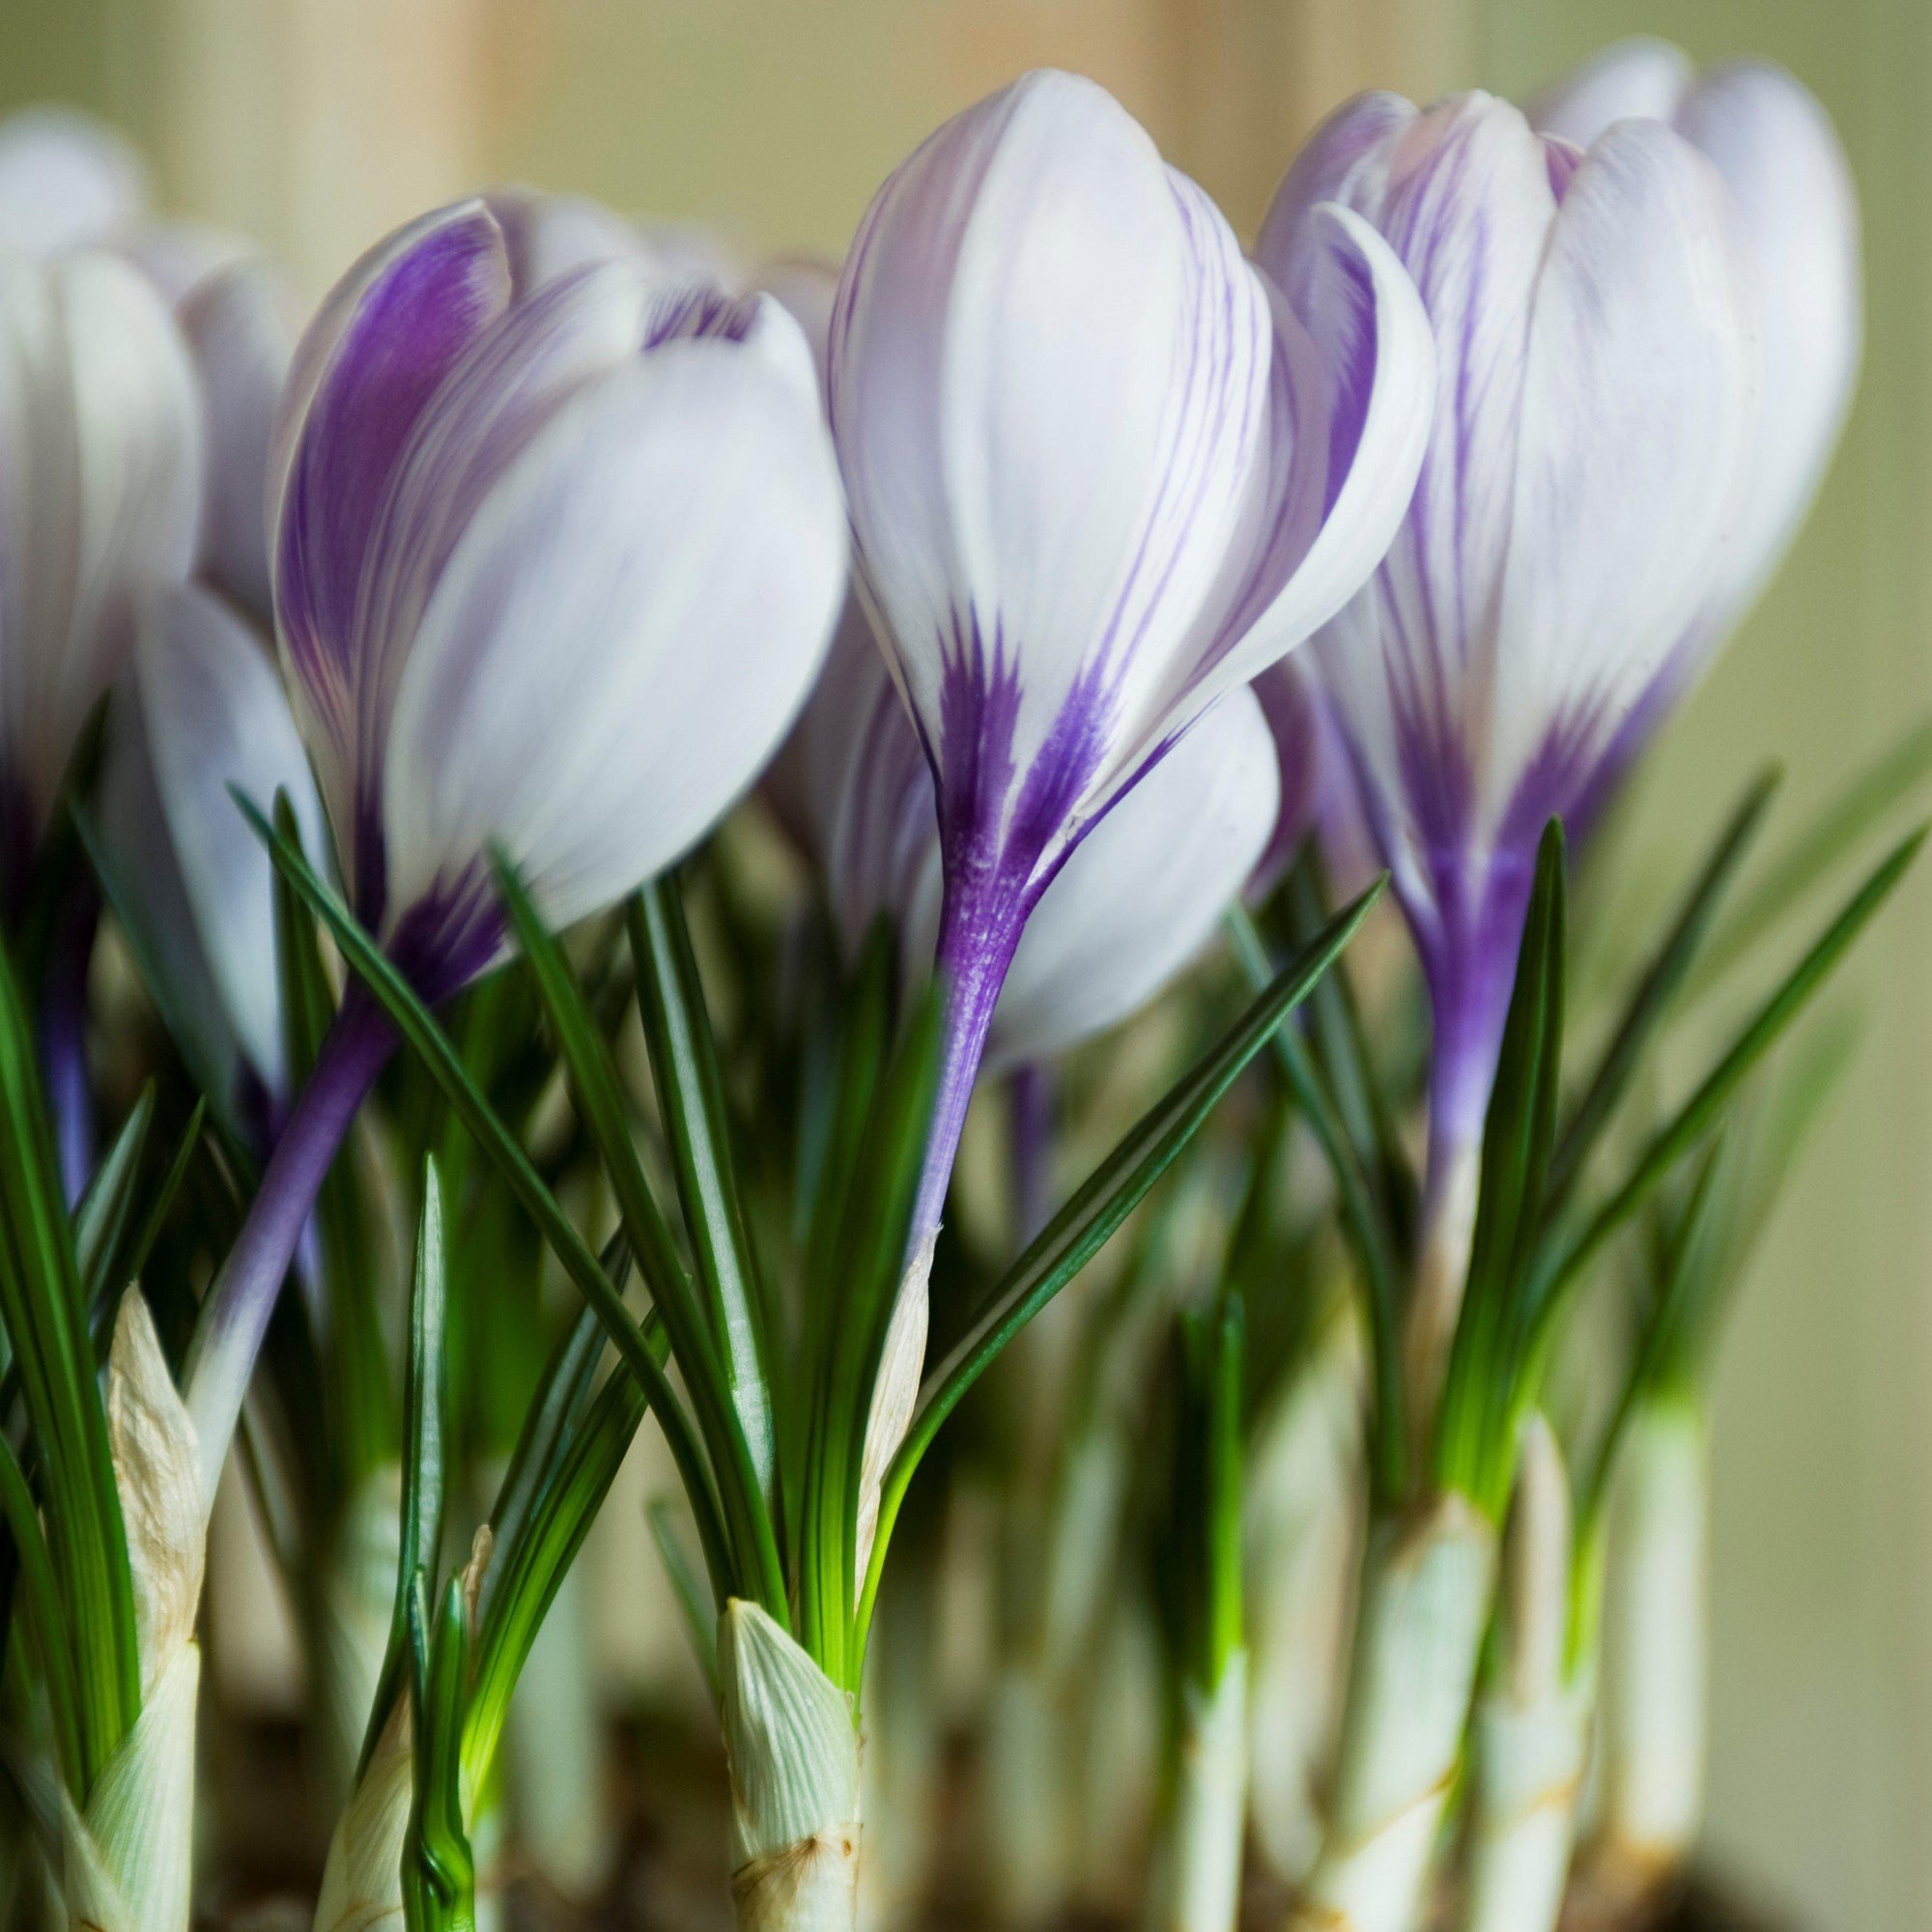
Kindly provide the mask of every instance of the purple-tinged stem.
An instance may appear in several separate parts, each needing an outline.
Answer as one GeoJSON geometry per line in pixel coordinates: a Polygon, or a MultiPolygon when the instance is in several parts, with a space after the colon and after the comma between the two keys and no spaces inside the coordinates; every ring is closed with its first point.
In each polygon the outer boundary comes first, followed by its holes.
{"type": "Polygon", "coordinates": [[[1009,1107],[1014,1215],[1019,1247],[1024,1248],[1043,1230],[1052,1212],[1052,1148],[1057,1100],[1056,1081],[1050,1064],[1035,1059],[1013,1068],[1009,1080],[1009,1107]]]}
{"type": "Polygon", "coordinates": [[[97,1149],[96,1123],[86,1044],[87,990],[100,906],[99,892],[91,877],[77,874],[64,898],[51,940],[42,989],[39,1019],[41,1054],[60,1176],[69,1207],[77,1205],[93,1175],[97,1149]]]}
{"type": "Polygon", "coordinates": [[[1030,909],[1025,890],[996,876],[956,894],[949,884],[934,962],[945,988],[947,1008],[937,1094],[908,1244],[909,1255],[927,1253],[940,1225],[958,1144],[996,1006],[1030,909]]]}
{"type": "Polygon", "coordinates": [[[1495,855],[1487,876],[1474,891],[1447,893],[1436,944],[1426,951],[1432,1012],[1428,1149],[1415,1275],[1406,1338],[1406,1374],[1413,1441],[1426,1441],[1447,1365],[1465,1283],[1476,1212],[1484,1124],[1508,1010],[1528,895],[1529,870],[1506,855],[1495,855]]]}
{"type": "Polygon", "coordinates": [[[311,1076],[282,1129],[240,1234],[204,1302],[183,1377],[186,1404],[197,1433],[204,1509],[212,1508],[214,1491],[280,1288],[336,1151],[368,1092],[398,1043],[387,1018],[358,987],[352,987],[321,1046],[311,1076]]]}

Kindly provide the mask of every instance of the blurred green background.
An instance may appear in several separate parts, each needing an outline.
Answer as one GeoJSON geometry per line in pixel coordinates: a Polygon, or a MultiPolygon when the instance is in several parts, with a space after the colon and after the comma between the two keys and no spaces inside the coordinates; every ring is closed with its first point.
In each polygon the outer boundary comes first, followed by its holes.
{"type": "MultiPolygon", "coordinates": [[[[468,185],[507,177],[590,191],[630,209],[715,223],[747,250],[839,249],[879,177],[942,116],[1033,64],[1084,69],[1114,88],[1250,232],[1297,142],[1325,107],[1364,84],[1427,95],[1473,83],[1524,94],[1611,38],[1662,31],[1702,58],[1750,51],[1784,61],[1823,98],[1849,147],[1865,214],[1869,334],[1861,399],[1824,497],[1769,597],[1653,760],[1629,836],[1633,864],[1667,878],[1768,752],[1787,761],[1786,822],[1932,700],[1932,504],[1927,244],[1932,239],[1932,157],[1920,134],[1932,71],[1932,8],[1914,0],[0,0],[0,106],[51,96],[99,110],[128,128],[151,155],[169,206],[254,230],[283,253],[313,293],[384,226],[468,185]]],[[[1924,1932],[1932,1890],[1932,1023],[1925,992],[1932,880],[1921,875],[1858,964],[1869,1029],[1859,1066],[1769,1241],[1724,1353],[1718,1426],[1713,1856],[1748,1886],[1843,1932],[1924,1932]]]]}

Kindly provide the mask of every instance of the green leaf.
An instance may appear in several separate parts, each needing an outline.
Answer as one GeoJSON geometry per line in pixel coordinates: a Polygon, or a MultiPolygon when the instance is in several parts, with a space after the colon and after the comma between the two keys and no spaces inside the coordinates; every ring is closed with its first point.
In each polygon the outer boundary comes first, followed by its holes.
{"type": "Polygon", "coordinates": [[[1932,717],[1913,724],[1889,750],[1858,773],[1788,844],[1713,940],[1687,997],[1699,997],[1755,947],[1813,887],[1932,775],[1932,717]]]}
{"type": "Polygon", "coordinates": [[[49,1548],[68,1628],[75,1635],[82,1801],[135,1719],[141,1704],[132,1590],[125,1534],[73,1241],[40,1088],[33,1038],[9,960],[0,950],[0,1315],[14,1348],[40,1470],[49,1548]]]}
{"type": "Polygon", "coordinates": [[[119,1245],[130,1221],[142,1156],[155,1109],[155,1087],[150,1081],[100,1162],[77,1208],[74,1221],[74,1239],[84,1305],[91,1310],[101,1301],[111,1280],[119,1245]]]}
{"type": "MultiPolygon", "coordinates": [[[[506,1550],[514,1548],[534,1506],[555,1474],[588,1406],[607,1339],[593,1310],[585,1308],[554,1349],[529,1406],[491,1513],[490,1523],[497,1548],[506,1550]]],[[[494,1563],[485,1570],[478,1596],[477,1618],[479,1629],[489,1620],[503,1566],[494,1563]]],[[[606,1249],[606,1264],[621,1287],[628,1262],[628,1249],[620,1233],[606,1249]]]]}
{"type": "Polygon", "coordinates": [[[706,1006],[677,885],[668,877],[643,885],[628,903],[627,922],[645,1037],[675,1169],[683,1215],[710,1307],[711,1327],[745,1440],[768,1510],[776,1509],[775,1436],[765,1368],[756,1258],[748,1237],[731,1151],[724,1092],[706,1006]]]}
{"type": "MultiPolygon", "coordinates": [[[[1552,818],[1542,836],[1497,1066],[1485,1119],[1476,1216],[1467,1276],[1437,1411],[1433,1462],[1436,1483],[1463,1492],[1499,1522],[1512,1488],[1516,1444],[1507,1403],[1524,1297],[1528,1293],[1554,1143],[1563,1022],[1566,924],[1564,843],[1560,822],[1552,818]]],[[[1410,1392],[1426,1405],[1432,1392],[1410,1392]]]]}
{"type": "MultiPolygon", "coordinates": [[[[1374,1188],[1295,1029],[1283,1025],[1273,1036],[1273,1049],[1289,1089],[1309,1126],[1335,1182],[1343,1231],[1363,1285],[1376,1395],[1370,1418],[1371,1476],[1378,1497],[1390,1501],[1402,1495],[1406,1485],[1407,1446],[1399,1293],[1391,1237],[1374,1188]]],[[[1253,985],[1260,991],[1269,984],[1273,969],[1263,941],[1245,909],[1236,903],[1225,917],[1232,941],[1253,985]]]]}
{"type": "Polygon", "coordinates": [[[1540,1270],[1531,1342],[1538,1353],[1546,1353],[1566,1294],[1606,1242],[1624,1226],[1672,1168],[1714,1126],[1741,1085],[1817,992],[1909,869],[1926,835],[1922,827],[1896,845],[1863,882],[1790,974],[1757,1011],[1677,1114],[1652,1137],[1624,1181],[1568,1243],[1540,1270]]]}
{"type": "Polygon", "coordinates": [[[582,1425],[571,1435],[567,1451],[524,1520],[511,1547],[495,1551],[490,1568],[501,1565],[487,1617],[480,1617],[472,1684],[462,1747],[465,1788],[479,1790],[493,1762],[516,1682],[557,1590],[613,1480],[645,1411],[642,1392],[631,1377],[611,1376],[599,1390],[582,1425]]]}
{"type": "Polygon", "coordinates": [[[775,1528],[717,1348],[637,1154],[622,1089],[604,1039],[594,1026],[574,975],[554,939],[547,932],[513,869],[498,862],[497,880],[503,902],[534,978],[538,996],[568,1069],[573,1103],[597,1150],[641,1272],[665,1324],[709,1459],[730,1560],[730,1594],[753,1597],[783,1621],[785,1591],[775,1528]]]}
{"type": "Polygon", "coordinates": [[[831,1259],[831,1279],[818,1297],[836,1296],[838,1313],[828,1334],[811,1434],[804,1504],[806,1520],[800,1575],[800,1636],[832,1681],[856,1693],[864,1650],[852,1619],[860,1555],[858,1541],[866,1436],[889,1328],[906,1269],[912,1212],[927,1146],[940,1054],[943,1010],[940,987],[931,983],[915,1009],[870,1108],[831,1259]]]}
{"type": "Polygon", "coordinates": [[[419,1576],[436,1577],[441,1540],[445,1494],[448,1383],[444,1343],[446,1318],[445,1234],[440,1180],[433,1155],[424,1162],[421,1209],[412,1291],[407,1356],[399,1560],[391,1630],[357,1763],[357,1782],[367,1770],[386,1718],[408,1640],[411,1594],[419,1576]]]}
{"type": "Polygon", "coordinates": [[[1576,1107],[1565,1125],[1551,1167],[1548,1190],[1548,1212],[1555,1212],[1568,1198],[1667,1009],[1678,995],[1718,912],[1720,899],[1749,848],[1782,775],[1775,764],[1761,773],[1747,788],[1692,884],[1664,939],[1640,979],[1576,1107]]]}
{"type": "Polygon", "coordinates": [[[238,804],[268,846],[274,863],[328,928],[351,970],[362,980],[440,1088],[444,1097],[538,1228],[573,1281],[599,1316],[629,1371],[646,1391],[687,1490],[715,1581],[729,1579],[731,1568],[709,1473],[690,1423],[655,1350],[584,1241],[534,1170],[523,1150],[471,1080],[455,1049],[416,995],[326,883],[310,868],[298,846],[276,835],[248,799],[236,791],[238,804]]]}
{"type": "Polygon", "coordinates": [[[1346,946],[1383,889],[1385,874],[1296,954],[1208,1055],[1133,1127],[998,1283],[965,1334],[927,1376],[908,1433],[884,1480],[878,1527],[856,1622],[864,1637],[892,1528],[914,1471],[940,1426],[1009,1342],[1099,1250],[1203,1123],[1215,1104],[1346,946]]]}
{"type": "Polygon", "coordinates": [[[462,1741],[468,1699],[469,1624],[462,1577],[451,1577],[433,1634],[429,1629],[428,1590],[423,1571],[415,1572],[406,1594],[413,1723],[412,1804],[401,1865],[407,1932],[471,1932],[474,1922],[474,1864],[462,1809],[462,1741]]]}

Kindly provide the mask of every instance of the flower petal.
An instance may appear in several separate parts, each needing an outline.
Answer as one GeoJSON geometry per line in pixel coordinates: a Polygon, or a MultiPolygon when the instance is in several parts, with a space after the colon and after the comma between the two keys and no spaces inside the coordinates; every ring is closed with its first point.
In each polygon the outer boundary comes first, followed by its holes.
{"type": "Polygon", "coordinates": [[[1694,76],[1693,63],[1680,47],[1654,36],[1633,36],[1605,47],[1530,103],[1529,116],[1535,127],[1587,150],[1617,120],[1646,118],[1672,124],[1694,76]]]}
{"type": "Polygon", "coordinates": [[[957,832],[1042,847],[1059,835],[1120,745],[1120,720],[1168,669],[1215,582],[1259,457],[1269,341],[1265,298],[1219,216],[1200,191],[1166,168],[1147,134],[1097,86],[1063,73],[1034,73],[950,122],[893,175],[867,215],[844,270],[831,332],[831,408],[860,555],[957,832]]]}
{"type": "Polygon", "coordinates": [[[1713,636],[1725,634],[1760,592],[1809,507],[1849,410],[1860,359],[1862,326],[1859,215],[1848,165],[1831,123],[1818,101],[1784,71],[1760,63],[1738,63],[1715,70],[1683,100],[1677,129],[1716,166],[1729,191],[1747,269],[1754,288],[1761,356],[1762,406],[1727,562],[1706,621],[1713,636]]]}
{"type": "Polygon", "coordinates": [[[1208,944],[1261,857],[1276,820],[1280,794],[1275,745],[1254,696],[1236,689],[1207,714],[1112,808],[1071,854],[1028,919],[993,1017],[985,1070],[1055,1053],[1120,1022],[1150,1000],[1208,944]]]}
{"type": "Polygon", "coordinates": [[[118,131],[83,113],[60,106],[38,105],[0,119],[0,249],[41,259],[105,242],[127,231],[144,213],[150,197],[147,171],[135,148],[118,131]]]}
{"type": "Polygon", "coordinates": [[[291,296],[277,275],[258,258],[218,269],[192,288],[177,312],[198,373],[204,409],[207,456],[207,492],[201,542],[201,571],[266,626],[272,621],[266,501],[269,459],[278,404],[297,338],[291,296]]]}
{"type": "Polygon", "coordinates": [[[1619,123],[1589,151],[1569,187],[1550,236],[1527,344],[1509,558],[1495,618],[1495,671],[1489,693],[1488,823],[1520,815],[1530,838],[1548,812],[1566,810],[1713,586],[1750,430],[1755,362],[1720,181],[1691,147],[1656,122],[1619,123]]]}
{"type": "Polygon", "coordinates": [[[374,532],[394,473],[419,417],[451,368],[509,301],[511,278],[501,233],[483,203],[472,201],[424,216],[376,245],[344,277],[302,337],[290,369],[270,460],[272,569],[278,630],[301,706],[311,720],[324,788],[346,850],[361,838],[355,751],[363,668],[355,658],[355,617],[374,532]]]}
{"type": "Polygon", "coordinates": [[[236,805],[231,786],[270,812],[279,789],[289,793],[306,851],[316,856],[327,849],[321,805],[280,679],[261,641],[219,599],[189,585],[152,600],[144,611],[134,668],[159,800],[204,952],[236,1037],[269,1092],[282,1094],[285,1082],[273,905],[273,873],[267,854],[236,805]]]}
{"type": "Polygon", "coordinates": [[[550,193],[517,185],[487,191],[483,198],[503,234],[514,287],[520,297],[571,270],[604,262],[637,258],[642,242],[636,227],[609,207],[587,196],[550,193]]]}
{"type": "Polygon", "coordinates": [[[408,923],[398,942],[458,979],[488,961],[499,933],[480,867],[487,846],[499,841],[523,870],[547,919],[567,924],[663,867],[695,840],[756,774],[802,701],[821,658],[844,586],[844,540],[837,480],[823,429],[781,377],[729,344],[693,341],[619,366],[558,408],[468,524],[431,598],[397,691],[384,780],[391,918],[408,923]]]}
{"type": "MultiPolygon", "coordinates": [[[[1428,445],[1409,510],[1375,578],[1324,631],[1319,645],[1323,675],[1360,767],[1385,804],[1367,803],[1378,825],[1392,821],[1397,798],[1420,847],[1453,847],[1466,836],[1474,810],[1483,707],[1492,674],[1495,619],[1511,543],[1522,386],[1533,292],[1556,205],[1543,145],[1513,107],[1480,95],[1445,102],[1398,134],[1379,167],[1358,164],[1350,193],[1406,263],[1427,308],[1435,342],[1435,402],[1428,445]],[[1379,208],[1367,186],[1385,177],[1379,208]]],[[[1400,887],[1408,868],[1401,851],[1384,844],[1400,887]]],[[[1293,255],[1283,254],[1293,283],[1305,280],[1293,255]]],[[[1325,309],[1333,327],[1343,312],[1325,309]]]]}
{"type": "Polygon", "coordinates": [[[1862,329],[1859,217],[1851,173],[1830,119],[1814,97],[1784,70],[1757,61],[1725,64],[1697,79],[1687,54],[1661,40],[1635,39],[1609,47],[1539,101],[1533,112],[1539,126],[1587,145],[1617,120],[1641,115],[1670,124],[1716,166],[1729,190],[1740,245],[1755,289],[1763,390],[1757,438],[1745,473],[1729,558],[1673,676],[1679,686],[1692,674],[1758,595],[1808,507],[1847,414],[1857,373],[1862,329]]]}
{"type": "Polygon", "coordinates": [[[88,713],[119,674],[131,644],[135,600],[145,586],[184,577],[192,556],[201,490],[201,448],[194,379],[181,338],[159,298],[131,268],[108,256],[80,254],[43,268],[15,259],[0,265],[0,792],[13,790],[33,823],[44,815],[88,713]]]}

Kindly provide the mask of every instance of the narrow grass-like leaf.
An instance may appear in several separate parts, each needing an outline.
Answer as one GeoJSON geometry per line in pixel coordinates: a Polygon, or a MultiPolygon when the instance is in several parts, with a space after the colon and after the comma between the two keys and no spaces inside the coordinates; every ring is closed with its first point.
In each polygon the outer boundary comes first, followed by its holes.
{"type": "Polygon", "coordinates": [[[568,1451],[527,1515],[511,1548],[495,1551],[491,1567],[502,1564],[502,1575],[493,1591],[488,1618],[479,1617],[472,1683],[462,1746],[465,1788],[479,1790],[492,1764],[517,1679],[557,1590],[612,1482],[644,1412],[644,1398],[635,1379],[614,1375],[607,1379],[570,1441],[568,1451]]]}
{"type": "MultiPolygon", "coordinates": [[[[1434,1479],[1444,1488],[1460,1490],[1499,1521],[1508,1500],[1515,1462],[1515,1435],[1504,1426],[1515,1338],[1530,1282],[1554,1141],[1563,1024],[1567,914],[1561,823],[1552,819],[1543,834],[1495,1075],[1485,1117],[1476,1215],[1467,1276],[1437,1411],[1433,1457],[1434,1479]]],[[[1427,1404],[1433,1392],[1410,1391],[1413,1399],[1427,1404]]]]}
{"type": "Polygon", "coordinates": [[[349,966],[369,989],[557,1256],[575,1285],[597,1312],[627,1368],[645,1389],[684,1483],[715,1581],[726,1585],[733,1572],[707,1464],[688,1415],[665,1373],[663,1362],[582,1238],[533,1168],[524,1151],[474,1084],[451,1043],[417,996],[328,886],[311,869],[298,847],[278,837],[250,801],[237,792],[237,802],[267,845],[275,864],[328,928],[349,966]]]}
{"type": "Polygon", "coordinates": [[[450,1578],[433,1633],[428,1627],[429,1594],[424,1573],[418,1570],[412,1578],[406,1601],[412,1663],[412,1804],[401,1863],[407,1932],[469,1932],[474,1921],[474,1862],[463,1817],[461,1745],[468,1700],[469,1633],[463,1578],[450,1578]]]}
{"type": "Polygon", "coordinates": [[[406,1375],[399,1562],[390,1634],[358,1759],[357,1779],[366,1772],[386,1719],[407,1640],[411,1590],[418,1574],[437,1575],[445,1499],[448,1378],[444,1342],[447,1311],[444,1250],[445,1233],[440,1180],[433,1155],[424,1162],[420,1218],[412,1288],[406,1375]]]}
{"type": "Polygon", "coordinates": [[[715,1698],[719,1688],[717,1646],[717,1609],[704,1583],[692,1565],[674,1522],[670,1498],[655,1497],[646,1506],[646,1521],[680,1610],[688,1636],[706,1682],[715,1698]]]}
{"type": "Polygon", "coordinates": [[[1732,1044],[1672,1119],[1652,1137],[1621,1185],[1540,1272],[1539,1292],[1533,1313],[1532,1347],[1544,1352],[1567,1293],[1605,1243],[1624,1226],[1671,1169],[1713,1127],[1744,1081],[1817,992],[1908,870],[1926,836],[1922,827],[1898,843],[1873,870],[1802,959],[1738,1035],[1732,1044]]]}
{"type": "Polygon", "coordinates": [[[1644,1051],[1669,1006],[1679,993],[1715,919],[1725,891],[1748,850],[1782,774],[1775,764],[1759,774],[1747,790],[1692,883],[1661,946],[1646,968],[1564,1127],[1550,1169],[1547,1212],[1559,1212],[1624,1094],[1644,1051]]]}
{"type": "Polygon", "coordinates": [[[1932,777],[1932,717],[1913,724],[1891,748],[1859,772],[1788,843],[1736,911],[1713,938],[1686,997],[1697,997],[1709,989],[1876,828],[1932,777]]]}
{"type": "MultiPolygon", "coordinates": [[[[1406,1255],[1414,1237],[1418,1200],[1416,1178],[1386,1102],[1346,970],[1325,974],[1309,996],[1306,1024],[1327,1093],[1354,1146],[1363,1174],[1372,1184],[1387,1238],[1395,1253],[1406,1255]]],[[[1312,939],[1329,915],[1331,903],[1317,843],[1310,839],[1283,886],[1292,941],[1298,946],[1312,939]]]]}
{"type": "MultiPolygon", "coordinates": [[[[554,1474],[587,1407],[607,1338],[593,1310],[585,1308],[554,1349],[529,1406],[489,1518],[497,1548],[507,1550],[515,1547],[531,1510],[554,1474]]],[[[484,1573],[478,1595],[477,1621],[479,1629],[488,1622],[503,1567],[493,1562],[484,1573]]],[[[621,1289],[629,1251],[620,1233],[606,1249],[605,1264],[621,1289]]]]}
{"type": "Polygon", "coordinates": [[[71,1228],[40,1090],[33,1038],[5,951],[0,949],[0,1314],[13,1344],[39,1464],[53,1569],[75,1645],[83,1799],[139,1713],[140,1684],[131,1583],[124,1527],[71,1228]]]}
{"type": "MultiPolygon", "coordinates": [[[[1313,1135],[1335,1182],[1343,1232],[1361,1277],[1368,1320],[1375,1401],[1370,1422],[1372,1479],[1378,1496],[1392,1501],[1405,1492],[1408,1455],[1397,1276],[1390,1236],[1379,1204],[1357,1154],[1295,1030],[1286,1025],[1274,1032],[1272,1045],[1286,1082],[1313,1135]]],[[[1236,903],[1226,917],[1235,950],[1257,991],[1269,985],[1273,970],[1264,942],[1245,909],[1236,903]]]]}
{"type": "Polygon", "coordinates": [[[1193,1136],[1219,1099],[1348,943],[1383,889],[1384,874],[1288,963],[1214,1047],[1124,1137],[995,1287],[964,1335],[926,1377],[913,1422],[885,1478],[878,1528],[856,1621],[862,1636],[867,1625],[891,1531],[913,1473],[938,1429],[1010,1341],[1098,1251],[1193,1136]]]}
{"type": "Polygon", "coordinates": [[[776,1510],[775,1436],[761,1328],[757,1260],[748,1236],[731,1150],[724,1095],[707,1009],[677,883],[668,876],[647,883],[631,897],[626,916],[640,1011],[687,1229],[709,1305],[712,1331],[755,1474],[770,1510],[776,1510]]]}
{"type": "Polygon", "coordinates": [[[733,1594],[753,1597],[782,1622],[786,1593],[773,1518],[733,1401],[727,1372],[700,1304],[676,1252],[669,1229],[652,1192],[631,1137],[630,1117],[615,1068],[560,948],[544,927],[513,869],[498,861],[498,889],[535,980],[538,996],[568,1069],[573,1104],[592,1138],[654,1303],[660,1311],[706,1447],[733,1564],[733,1594]]]}
{"type": "Polygon", "coordinates": [[[830,1330],[805,1489],[806,1535],[800,1577],[800,1631],[809,1650],[833,1681],[856,1692],[863,1653],[853,1627],[866,1439],[888,1332],[905,1272],[912,1208],[924,1157],[937,1077],[942,1019],[941,989],[932,985],[911,1017],[871,1107],[830,1264],[838,1312],[830,1330]]]}
{"type": "Polygon", "coordinates": [[[101,1297],[114,1266],[117,1249],[131,1219],[140,1166],[155,1110],[155,1087],[150,1080],[97,1168],[74,1216],[74,1241],[84,1307],[93,1308],[101,1297]]]}

